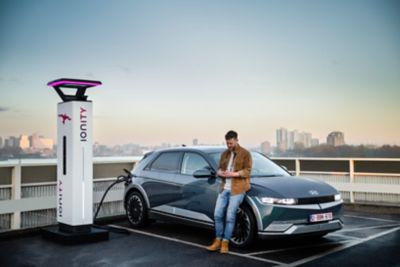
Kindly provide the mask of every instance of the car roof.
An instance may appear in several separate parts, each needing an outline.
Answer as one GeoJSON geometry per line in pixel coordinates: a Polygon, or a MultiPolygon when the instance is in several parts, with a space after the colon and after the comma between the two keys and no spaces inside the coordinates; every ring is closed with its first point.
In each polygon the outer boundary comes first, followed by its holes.
{"type": "Polygon", "coordinates": [[[163,148],[155,150],[154,152],[158,152],[175,151],[188,151],[186,152],[193,151],[201,151],[205,153],[222,152],[227,148],[223,146],[180,146],[182,147],[177,147],[163,148]]]}

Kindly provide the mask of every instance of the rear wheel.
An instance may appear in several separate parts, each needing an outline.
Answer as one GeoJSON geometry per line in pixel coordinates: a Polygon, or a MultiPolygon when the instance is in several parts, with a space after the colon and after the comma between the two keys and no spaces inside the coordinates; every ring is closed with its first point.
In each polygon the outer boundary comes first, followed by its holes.
{"type": "Polygon", "coordinates": [[[142,227],[147,226],[149,222],[148,217],[148,213],[147,209],[146,204],[142,195],[138,192],[134,191],[134,192],[130,193],[127,199],[126,204],[126,213],[129,221],[132,226],[138,228],[142,227]]]}
{"type": "Polygon", "coordinates": [[[256,223],[255,218],[250,208],[246,205],[241,205],[237,211],[235,227],[231,240],[231,243],[234,247],[243,248],[250,246],[254,242],[256,235],[256,223]]]}

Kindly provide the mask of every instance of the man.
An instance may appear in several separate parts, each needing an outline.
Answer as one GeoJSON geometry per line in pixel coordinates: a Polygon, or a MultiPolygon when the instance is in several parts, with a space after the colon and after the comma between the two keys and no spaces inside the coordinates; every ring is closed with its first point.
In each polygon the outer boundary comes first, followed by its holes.
{"type": "Polygon", "coordinates": [[[234,131],[229,131],[225,136],[227,146],[227,150],[224,151],[219,162],[218,176],[222,178],[222,181],[219,194],[217,199],[214,213],[215,229],[216,236],[212,245],[208,246],[207,250],[212,251],[216,251],[220,250],[220,253],[229,253],[229,241],[231,238],[235,224],[237,209],[242,202],[246,193],[250,188],[250,175],[252,164],[252,159],[249,152],[238,144],[238,134],[234,131]]]}

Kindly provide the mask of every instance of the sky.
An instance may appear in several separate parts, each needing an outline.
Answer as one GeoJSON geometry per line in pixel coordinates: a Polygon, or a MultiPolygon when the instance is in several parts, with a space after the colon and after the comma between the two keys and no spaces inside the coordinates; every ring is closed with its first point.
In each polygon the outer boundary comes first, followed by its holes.
{"type": "Polygon", "coordinates": [[[344,131],[346,144],[400,144],[400,1],[366,0],[308,1],[304,0],[248,1],[122,1],[89,0],[83,1],[37,0],[0,0],[0,137],[35,133],[52,138],[56,138],[57,104],[61,100],[47,83],[60,77],[99,80],[104,85],[87,90],[94,107],[94,141],[110,145],[130,143],[153,145],[162,143],[191,144],[194,137],[201,143],[214,144],[223,142],[225,133],[232,129],[239,133],[239,141],[246,146],[256,146],[267,140],[275,144],[277,127],[309,132],[323,143],[331,131],[344,131]]]}

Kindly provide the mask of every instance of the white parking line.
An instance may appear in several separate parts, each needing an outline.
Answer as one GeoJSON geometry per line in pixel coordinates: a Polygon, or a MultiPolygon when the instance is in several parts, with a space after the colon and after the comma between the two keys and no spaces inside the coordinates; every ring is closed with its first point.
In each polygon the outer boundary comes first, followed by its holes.
{"type": "Polygon", "coordinates": [[[328,251],[324,252],[320,254],[316,255],[306,258],[300,260],[289,264],[284,264],[280,266],[291,267],[293,267],[312,261],[323,257],[342,250],[361,244],[371,240],[391,233],[399,230],[400,228],[400,227],[395,227],[397,228],[390,229],[386,231],[370,236],[359,241],[350,242],[347,244],[328,251]]]}
{"type": "Polygon", "coordinates": [[[339,231],[338,233],[351,232],[364,230],[371,229],[382,228],[393,227],[400,226],[400,225],[398,222],[397,224],[381,225],[371,226],[355,228],[344,229],[339,231]]]}
{"type": "MultiPolygon", "coordinates": [[[[391,233],[400,230],[400,224],[393,224],[389,225],[383,225],[368,227],[364,227],[353,229],[343,230],[339,232],[357,231],[360,230],[377,228],[390,227],[396,226],[398,227],[364,238],[350,237],[336,233],[332,233],[329,235],[336,235],[344,237],[356,239],[357,240],[347,240],[336,242],[342,244],[337,247],[316,255],[311,256],[291,263],[285,263],[263,258],[257,257],[254,255],[259,255],[290,250],[302,248],[317,247],[334,244],[336,243],[328,243],[313,245],[297,247],[293,247],[281,249],[262,251],[244,254],[239,253],[230,251],[229,254],[231,255],[263,262],[275,264],[281,266],[289,267],[293,267],[318,259],[339,251],[364,243],[371,240],[391,233]]],[[[206,248],[206,246],[191,242],[156,234],[117,225],[113,225],[109,225],[109,226],[130,231],[136,233],[149,236],[166,240],[180,243],[204,249],[206,248]]]]}
{"type": "MultiPolygon", "coordinates": [[[[124,229],[128,231],[140,234],[149,236],[166,240],[180,243],[204,249],[206,248],[206,246],[191,242],[178,239],[164,236],[134,229],[117,225],[110,224],[109,226],[115,228],[124,229]]],[[[244,258],[246,258],[259,261],[264,262],[270,263],[278,265],[284,265],[284,263],[272,260],[256,257],[250,255],[242,254],[235,252],[230,251],[229,254],[244,258]]]]}
{"type": "Polygon", "coordinates": [[[344,244],[350,242],[354,242],[351,240],[345,240],[343,241],[331,242],[320,244],[311,245],[301,246],[291,247],[279,249],[272,250],[260,251],[249,253],[245,254],[247,255],[251,255],[253,256],[255,255],[268,254],[273,253],[286,251],[298,249],[308,248],[325,246],[339,244],[344,244]]]}
{"type": "Polygon", "coordinates": [[[361,216],[351,215],[344,215],[344,217],[358,218],[368,220],[382,221],[385,222],[398,222],[400,221],[385,219],[370,217],[361,216]]]}
{"type": "Polygon", "coordinates": [[[330,233],[329,236],[336,236],[344,238],[359,240],[364,239],[362,238],[361,238],[353,236],[344,235],[336,233],[330,233]]]}

